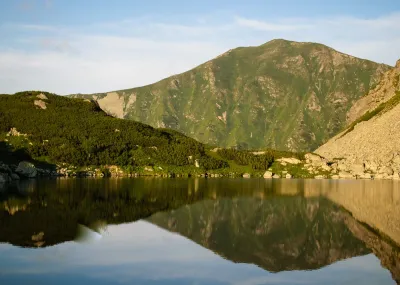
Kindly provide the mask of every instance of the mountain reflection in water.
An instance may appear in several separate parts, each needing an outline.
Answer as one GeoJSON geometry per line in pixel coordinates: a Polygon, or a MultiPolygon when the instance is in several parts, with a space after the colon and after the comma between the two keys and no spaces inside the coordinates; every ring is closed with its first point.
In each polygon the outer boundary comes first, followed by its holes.
{"type": "Polygon", "coordinates": [[[239,284],[292,283],[303,280],[308,283],[345,284],[349,280],[371,284],[391,284],[400,280],[400,183],[393,181],[370,181],[227,179],[141,179],[66,179],[23,181],[0,189],[0,242],[7,243],[0,246],[0,282],[6,281],[10,284],[37,271],[36,278],[46,278],[51,285],[50,276],[68,274],[83,277],[80,271],[95,270],[100,275],[113,271],[112,282],[119,283],[117,276],[141,284],[239,284]],[[133,273],[127,277],[122,271],[128,267],[133,273]],[[38,257],[44,255],[50,260],[37,262],[38,257]],[[69,241],[84,241],[80,245],[69,241]],[[26,273],[20,268],[31,268],[26,273]],[[375,256],[379,259],[382,267],[376,262],[375,256]],[[38,248],[32,251],[25,247],[38,248]],[[64,252],[59,256],[53,252],[64,252]],[[57,265],[58,270],[50,270],[57,265]]]}

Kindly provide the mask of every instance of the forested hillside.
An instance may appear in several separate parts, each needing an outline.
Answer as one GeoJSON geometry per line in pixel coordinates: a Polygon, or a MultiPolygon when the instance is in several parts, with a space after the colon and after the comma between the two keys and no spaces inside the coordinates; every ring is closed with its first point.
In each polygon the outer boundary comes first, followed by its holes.
{"type": "Polygon", "coordinates": [[[54,164],[65,163],[77,166],[96,166],[113,165],[122,166],[133,170],[137,167],[149,167],[156,170],[163,170],[163,166],[174,166],[184,168],[186,173],[216,169],[224,169],[229,168],[230,164],[241,166],[258,171],[265,171],[271,165],[275,158],[285,155],[296,155],[291,153],[268,150],[261,154],[257,155],[248,151],[232,150],[221,150],[213,152],[205,145],[175,131],[164,129],[156,129],[150,126],[137,122],[115,118],[102,111],[95,101],[80,99],[73,99],[39,91],[20,92],[14,95],[0,95],[0,132],[1,152],[4,153],[3,160],[7,157],[18,155],[22,160],[28,157],[54,164]]]}

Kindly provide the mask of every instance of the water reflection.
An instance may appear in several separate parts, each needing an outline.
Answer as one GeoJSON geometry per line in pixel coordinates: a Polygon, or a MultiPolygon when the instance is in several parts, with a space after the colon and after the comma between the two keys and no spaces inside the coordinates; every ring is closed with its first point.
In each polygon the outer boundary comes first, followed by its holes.
{"type": "Polygon", "coordinates": [[[252,284],[279,283],[290,284],[303,281],[307,283],[345,284],[351,280],[368,284],[391,284],[390,273],[394,280],[400,281],[399,229],[400,183],[391,181],[272,180],[256,179],[60,179],[25,182],[0,189],[0,241],[23,247],[42,247],[35,250],[10,246],[6,244],[0,245],[0,280],[4,279],[9,284],[24,277],[53,282],[50,278],[68,276],[69,283],[81,280],[83,285],[94,280],[98,283],[105,282],[145,284],[252,284]],[[391,272],[380,267],[379,262],[391,272]]]}

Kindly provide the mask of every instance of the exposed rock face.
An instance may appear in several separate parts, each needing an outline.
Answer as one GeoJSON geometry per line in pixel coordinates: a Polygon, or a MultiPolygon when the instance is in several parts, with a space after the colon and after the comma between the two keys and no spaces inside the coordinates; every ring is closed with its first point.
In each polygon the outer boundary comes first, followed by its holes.
{"type": "Polygon", "coordinates": [[[36,96],[38,99],[44,100],[48,100],[48,97],[44,94],[42,93],[36,96]]]}
{"type": "Polygon", "coordinates": [[[47,107],[46,102],[45,102],[42,100],[35,100],[34,103],[34,105],[42,109],[47,109],[47,107]]]}
{"type": "Polygon", "coordinates": [[[33,178],[37,176],[37,170],[33,164],[28,162],[20,162],[16,170],[15,171],[22,176],[29,178],[33,178]]]}
{"type": "Polygon", "coordinates": [[[151,85],[133,89],[100,94],[71,96],[94,99],[98,101],[102,109],[118,117],[139,121],[157,127],[173,128],[202,142],[225,147],[238,146],[253,148],[263,148],[267,147],[290,150],[312,150],[341,130],[344,126],[347,112],[353,103],[370,90],[370,89],[390,67],[347,55],[320,44],[291,42],[283,40],[274,40],[260,46],[234,49],[190,71],[170,77],[151,85]]]}
{"type": "Polygon", "coordinates": [[[356,102],[351,108],[347,114],[347,123],[350,124],[368,111],[375,109],[378,105],[382,103],[387,101],[394,96],[396,91],[400,89],[400,82],[399,78],[400,72],[400,59],[397,63],[395,68],[385,73],[382,79],[375,88],[370,91],[367,96],[363,97],[356,102]]]}
{"type": "MultiPolygon", "coordinates": [[[[382,82],[379,83],[377,88],[373,90],[365,97],[358,102],[355,106],[364,106],[358,109],[362,111],[353,112],[358,115],[365,111],[369,112],[356,120],[349,128],[335,136],[325,144],[318,148],[315,152],[325,157],[329,160],[336,158],[344,158],[340,161],[342,170],[351,171],[353,174],[360,175],[364,172],[376,173],[375,178],[391,178],[400,172],[400,89],[399,81],[400,79],[400,68],[398,65],[396,68],[386,73],[382,82]],[[364,102],[372,102],[368,104],[364,102]]],[[[355,118],[352,114],[350,118],[355,118]]]]}

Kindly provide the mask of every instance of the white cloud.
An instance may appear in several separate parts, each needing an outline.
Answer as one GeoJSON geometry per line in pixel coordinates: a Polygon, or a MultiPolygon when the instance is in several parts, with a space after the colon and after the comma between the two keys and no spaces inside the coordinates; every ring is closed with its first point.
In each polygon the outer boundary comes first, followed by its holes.
{"type": "Polygon", "coordinates": [[[127,19],[115,22],[97,23],[81,28],[36,25],[27,23],[9,23],[0,25],[0,36],[5,35],[0,43],[0,93],[12,93],[23,90],[44,90],[61,94],[101,92],[135,87],[155,82],[171,75],[186,71],[232,48],[239,46],[259,45],[275,38],[283,38],[291,40],[319,42],[351,55],[393,65],[400,56],[400,30],[398,26],[400,14],[393,14],[373,19],[366,19],[347,17],[339,17],[319,19],[278,19],[266,21],[241,17],[221,18],[210,19],[210,17],[193,19],[193,23],[189,25],[157,21],[150,17],[143,17],[139,19],[127,19]]]}
{"type": "Polygon", "coordinates": [[[239,26],[244,27],[251,28],[256,30],[265,31],[290,31],[301,30],[309,28],[311,28],[312,27],[308,25],[298,24],[292,23],[294,24],[283,24],[267,22],[237,17],[236,22],[239,26]]]}

